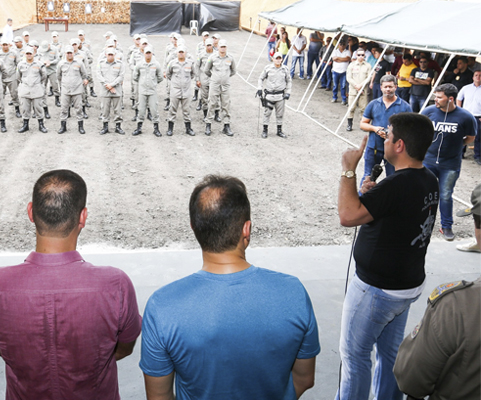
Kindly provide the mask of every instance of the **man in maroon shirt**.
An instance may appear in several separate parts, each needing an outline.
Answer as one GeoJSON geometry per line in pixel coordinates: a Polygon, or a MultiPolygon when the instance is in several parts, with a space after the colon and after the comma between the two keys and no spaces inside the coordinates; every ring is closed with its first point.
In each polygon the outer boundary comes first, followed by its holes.
{"type": "Polygon", "coordinates": [[[112,267],[97,267],[83,260],[76,250],[77,239],[87,220],[86,198],[87,190],[84,180],[74,172],[66,170],[45,172],[35,184],[32,199],[27,208],[29,217],[36,227],[36,250],[29,255],[22,265],[0,268],[0,354],[6,364],[6,400],[34,399],[39,400],[83,400],[87,399],[120,400],[116,361],[130,355],[141,329],[141,319],[132,282],[124,272],[112,267]]]}

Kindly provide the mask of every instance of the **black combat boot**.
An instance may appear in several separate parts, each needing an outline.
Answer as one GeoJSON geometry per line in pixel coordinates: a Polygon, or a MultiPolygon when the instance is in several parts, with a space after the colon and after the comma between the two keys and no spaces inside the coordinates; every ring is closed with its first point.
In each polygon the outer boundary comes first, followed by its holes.
{"type": "Polygon", "coordinates": [[[80,134],[85,134],[85,131],[83,127],[83,121],[78,121],[78,129],[80,134]]]}
{"type": "Polygon", "coordinates": [[[3,119],[1,119],[0,122],[0,129],[2,133],[7,132],[7,129],[5,124],[5,120],[3,119]]]}
{"type": "Polygon", "coordinates": [[[61,105],[60,101],[59,96],[55,96],[55,106],[57,107],[61,107],[61,105]]]}
{"type": "Polygon", "coordinates": [[[154,123],[154,129],[153,134],[158,137],[161,137],[162,135],[159,129],[159,125],[158,123],[154,123]]]}
{"type": "Polygon", "coordinates": [[[28,119],[24,119],[23,122],[23,126],[17,131],[20,133],[21,133],[25,132],[29,130],[29,121],[28,119]]]}
{"type": "Polygon", "coordinates": [[[91,97],[97,97],[97,94],[95,92],[93,87],[90,88],[90,93],[91,97]]]}
{"type": "Polygon", "coordinates": [[[199,89],[197,88],[195,88],[194,93],[194,97],[193,95],[192,101],[197,101],[198,99],[198,95],[199,89]]]}
{"type": "Polygon", "coordinates": [[[47,133],[48,131],[46,127],[44,125],[43,119],[38,119],[39,127],[39,131],[43,133],[47,133]]]}
{"type": "Polygon", "coordinates": [[[168,111],[170,107],[170,99],[167,99],[166,102],[166,106],[164,107],[164,111],[168,111]]]}
{"type": "Polygon", "coordinates": [[[202,100],[199,100],[198,104],[196,108],[196,111],[200,111],[202,108],[202,100]]]}
{"type": "Polygon", "coordinates": [[[82,107],[83,117],[84,119],[88,119],[88,114],[87,116],[85,106],[82,107]]]}
{"type": "Polygon", "coordinates": [[[282,138],[287,138],[287,137],[282,131],[282,125],[277,125],[277,136],[281,137],[282,138]]]}
{"type": "Polygon", "coordinates": [[[220,123],[222,120],[221,121],[219,110],[215,110],[215,114],[214,119],[215,121],[220,123]]]}
{"type": "Polygon", "coordinates": [[[268,125],[263,125],[262,139],[263,138],[267,138],[268,136],[268,125]]]}
{"type": "Polygon", "coordinates": [[[134,116],[131,120],[135,122],[136,120],[137,122],[138,116],[138,109],[135,110],[135,114],[134,116]]]}
{"type": "Polygon", "coordinates": [[[108,122],[104,122],[103,124],[103,128],[100,132],[100,135],[105,135],[103,134],[109,133],[108,128],[108,122]]]}
{"type": "Polygon", "coordinates": [[[50,119],[51,117],[49,113],[48,107],[44,107],[44,115],[46,119],[50,119]]]}
{"type": "Polygon", "coordinates": [[[191,126],[191,122],[185,122],[186,134],[190,135],[191,136],[195,136],[195,132],[192,130],[191,126]]]}
{"type": "Polygon", "coordinates": [[[85,107],[90,108],[91,108],[91,106],[88,100],[88,98],[86,98],[85,103],[85,107]]]}
{"type": "Polygon", "coordinates": [[[68,111],[67,119],[68,118],[72,117],[71,116],[71,106],[69,106],[68,111]]]}
{"type": "Polygon", "coordinates": [[[352,131],[353,129],[353,118],[348,118],[347,121],[347,125],[346,130],[348,131],[352,131]]]}
{"type": "Polygon", "coordinates": [[[142,122],[138,122],[137,125],[137,129],[131,134],[134,136],[140,135],[142,132],[142,124],[143,124],[142,122]]]}
{"type": "Polygon", "coordinates": [[[15,106],[15,114],[17,118],[21,118],[22,116],[20,112],[19,106],[15,106]]]}
{"type": "Polygon", "coordinates": [[[59,130],[58,129],[58,134],[62,134],[66,132],[67,130],[67,122],[65,121],[61,121],[61,126],[59,130]]]}
{"type": "Polygon", "coordinates": [[[150,109],[151,108],[147,108],[147,113],[148,111],[147,115],[147,119],[150,121],[152,121],[152,115],[150,109]]]}
{"type": "Polygon", "coordinates": [[[208,110],[203,110],[203,113],[204,117],[203,122],[207,122],[206,121],[208,110]]]}
{"type": "Polygon", "coordinates": [[[167,136],[171,136],[173,135],[174,123],[175,122],[169,121],[168,124],[168,128],[167,133],[166,131],[167,136]]]}
{"type": "Polygon", "coordinates": [[[125,133],[123,129],[122,131],[121,124],[120,122],[119,122],[116,123],[115,133],[117,133],[121,135],[124,135],[125,133]]]}
{"type": "Polygon", "coordinates": [[[53,90],[53,89],[51,86],[48,94],[48,97],[50,97],[54,95],[53,90]]]}
{"type": "Polygon", "coordinates": [[[135,99],[131,99],[132,104],[131,108],[132,106],[132,109],[135,109],[135,99]]]}
{"type": "Polygon", "coordinates": [[[210,136],[212,132],[211,129],[211,125],[212,124],[208,123],[206,125],[205,135],[210,136]]]}
{"type": "Polygon", "coordinates": [[[223,133],[228,136],[233,136],[233,133],[230,127],[230,124],[224,124],[224,127],[222,133],[223,133]]]}

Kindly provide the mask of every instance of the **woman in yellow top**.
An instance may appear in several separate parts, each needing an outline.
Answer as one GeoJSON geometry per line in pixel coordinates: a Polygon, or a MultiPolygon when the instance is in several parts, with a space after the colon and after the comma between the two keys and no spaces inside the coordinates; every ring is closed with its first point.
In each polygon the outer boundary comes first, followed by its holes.
{"type": "Polygon", "coordinates": [[[282,54],[283,62],[286,66],[287,65],[288,59],[287,55],[291,46],[291,45],[290,41],[288,37],[288,33],[284,30],[281,37],[276,46],[276,52],[280,52],[282,54]]]}

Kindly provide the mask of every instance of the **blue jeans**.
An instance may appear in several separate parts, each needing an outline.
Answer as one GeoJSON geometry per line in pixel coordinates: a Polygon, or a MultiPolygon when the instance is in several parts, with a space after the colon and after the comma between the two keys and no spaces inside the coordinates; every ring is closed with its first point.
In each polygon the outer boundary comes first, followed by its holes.
{"type": "Polygon", "coordinates": [[[380,83],[373,83],[372,94],[372,98],[374,99],[378,98],[382,96],[382,93],[380,87],[380,83]]]}
{"type": "Polygon", "coordinates": [[[405,101],[409,103],[410,95],[410,87],[398,87],[396,91],[396,95],[405,101]]]}
{"type": "Polygon", "coordinates": [[[460,173],[460,171],[451,170],[440,168],[437,165],[425,164],[428,169],[435,174],[439,182],[439,192],[440,194],[439,209],[441,217],[441,225],[443,229],[447,228],[451,229],[453,224],[453,201],[452,196],[455,185],[460,173]]]}
{"type": "MultiPolygon", "coordinates": [[[[307,71],[307,75],[308,77],[312,77],[313,75],[313,66],[314,62],[316,63],[316,67],[318,67],[320,63],[319,55],[318,51],[317,53],[312,53],[308,52],[307,71]]],[[[318,78],[321,70],[319,69],[317,76],[318,78]]]]}
{"type": "Polygon", "coordinates": [[[276,42],[268,42],[268,47],[267,45],[268,49],[267,48],[268,52],[268,59],[269,63],[271,61],[271,57],[270,53],[271,49],[274,49],[275,51],[276,42]]]}
{"type": "Polygon", "coordinates": [[[393,368],[399,347],[404,337],[404,332],[410,306],[419,296],[413,299],[399,299],[386,294],[380,289],[365,283],[355,275],[349,285],[343,306],[340,345],[340,352],[342,364],[340,389],[336,395],[336,400],[368,400],[371,383],[371,355],[374,345],[376,346],[376,362],[374,376],[372,383],[372,391],[376,400],[400,400],[404,397],[397,384],[393,372],[393,368]]]}
{"type": "Polygon", "coordinates": [[[481,117],[477,117],[479,118],[476,118],[477,126],[477,130],[474,143],[474,158],[476,159],[480,159],[481,155],[480,153],[481,141],[481,117]]]}
{"type": "MultiPolygon", "coordinates": [[[[331,69],[332,71],[332,65],[328,65],[321,79],[321,87],[330,88],[331,88],[332,82],[332,74],[331,69]]],[[[325,68],[326,62],[323,62],[322,65],[320,72],[321,71],[325,68]]]]}
{"type": "Polygon", "coordinates": [[[333,86],[333,99],[337,101],[339,85],[340,87],[342,100],[346,102],[347,101],[346,92],[346,73],[337,73],[333,71],[332,70],[333,86]]]}
{"type": "Polygon", "coordinates": [[[288,58],[287,53],[286,55],[282,55],[283,62],[284,63],[282,64],[287,66],[288,62],[288,58]]]}
{"type": "Polygon", "coordinates": [[[361,186],[366,176],[370,176],[372,169],[375,164],[381,164],[384,159],[384,165],[385,171],[386,176],[393,174],[395,170],[393,166],[386,160],[384,158],[384,151],[377,150],[377,151],[370,147],[366,147],[364,155],[364,174],[361,180],[360,185],[361,186]]]}
{"type": "Polygon", "coordinates": [[[299,77],[303,78],[304,76],[304,55],[300,55],[296,52],[292,50],[292,57],[291,68],[290,72],[291,78],[294,77],[296,63],[299,61],[300,71],[299,77]]]}
{"type": "Polygon", "coordinates": [[[425,100],[426,102],[426,97],[414,95],[411,95],[409,101],[410,104],[413,111],[413,112],[418,113],[421,109],[424,104],[425,100]]]}

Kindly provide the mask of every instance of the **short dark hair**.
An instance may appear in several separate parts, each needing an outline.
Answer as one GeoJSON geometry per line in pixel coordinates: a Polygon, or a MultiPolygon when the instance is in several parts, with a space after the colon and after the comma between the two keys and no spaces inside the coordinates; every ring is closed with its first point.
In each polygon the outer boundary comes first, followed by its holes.
{"type": "Polygon", "coordinates": [[[413,58],[411,54],[409,53],[407,53],[403,55],[403,60],[412,60],[413,58]]]}
{"type": "Polygon", "coordinates": [[[412,113],[400,113],[392,115],[389,119],[389,123],[392,127],[393,139],[393,143],[397,142],[401,138],[405,145],[407,153],[411,158],[419,161],[423,161],[426,153],[432,143],[434,135],[434,128],[430,119],[422,114],[412,113]]]}
{"type": "Polygon", "coordinates": [[[397,78],[393,75],[385,75],[381,77],[380,81],[381,87],[382,85],[382,84],[386,82],[390,82],[397,86],[397,78]]]}
{"type": "Polygon", "coordinates": [[[443,92],[448,98],[452,96],[454,100],[456,100],[458,92],[458,90],[456,86],[450,83],[446,83],[438,86],[434,89],[434,93],[439,92],[443,92]]]}
{"type": "Polygon", "coordinates": [[[458,62],[459,60],[465,63],[466,64],[468,64],[468,58],[464,56],[462,56],[458,58],[458,62]]]}
{"type": "Polygon", "coordinates": [[[37,181],[34,186],[32,200],[32,209],[33,219],[38,233],[43,236],[48,235],[59,237],[67,237],[78,224],[81,211],[84,209],[86,203],[87,189],[84,180],[77,174],[69,170],[53,170],[42,175],[37,181]]]}
{"type": "Polygon", "coordinates": [[[207,175],[195,188],[190,198],[189,207],[191,227],[203,251],[215,253],[220,253],[237,248],[245,222],[250,220],[250,205],[244,183],[235,177],[212,175],[207,175]]]}

